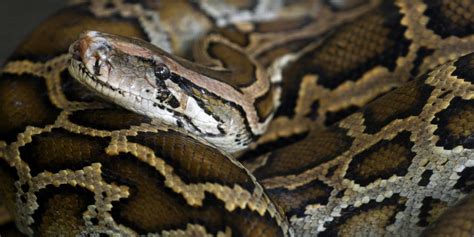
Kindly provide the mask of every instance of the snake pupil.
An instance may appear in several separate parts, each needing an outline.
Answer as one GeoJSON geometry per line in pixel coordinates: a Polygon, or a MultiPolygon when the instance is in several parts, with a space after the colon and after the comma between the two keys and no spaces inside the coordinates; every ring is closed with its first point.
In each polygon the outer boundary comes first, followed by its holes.
{"type": "Polygon", "coordinates": [[[170,72],[169,68],[165,65],[161,63],[155,67],[155,74],[159,79],[164,80],[170,77],[170,72]]]}

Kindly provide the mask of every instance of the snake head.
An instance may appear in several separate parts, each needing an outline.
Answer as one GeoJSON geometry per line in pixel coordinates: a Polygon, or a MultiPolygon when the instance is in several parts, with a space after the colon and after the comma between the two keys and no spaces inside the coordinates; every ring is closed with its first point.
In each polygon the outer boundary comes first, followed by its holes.
{"type": "Polygon", "coordinates": [[[229,71],[217,71],[174,56],[151,44],[142,40],[93,31],[89,31],[81,34],[78,40],[69,47],[70,58],[69,71],[78,81],[108,100],[126,109],[154,118],[169,125],[181,127],[190,132],[207,140],[226,151],[233,152],[245,148],[257,134],[250,127],[246,117],[253,115],[253,101],[248,99],[229,85],[215,79],[229,71]],[[244,110],[252,112],[247,114],[244,110]]]}
{"type": "Polygon", "coordinates": [[[69,71],[77,80],[107,99],[128,109],[153,117],[161,117],[160,113],[153,115],[152,111],[161,112],[148,107],[157,107],[179,110],[180,105],[178,98],[182,97],[182,90],[178,87],[173,88],[165,82],[173,75],[168,65],[176,64],[165,52],[138,39],[129,38],[95,31],[89,31],[82,34],[77,41],[72,44],[69,49],[71,57],[69,71]]]}

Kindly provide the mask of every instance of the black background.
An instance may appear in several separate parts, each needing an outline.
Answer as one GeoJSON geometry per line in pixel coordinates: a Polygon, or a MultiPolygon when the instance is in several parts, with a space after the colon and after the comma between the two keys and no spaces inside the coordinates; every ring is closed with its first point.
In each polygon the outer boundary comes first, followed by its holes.
{"type": "Polygon", "coordinates": [[[66,5],[66,0],[0,0],[0,65],[2,65],[8,56],[12,53],[15,48],[28,34],[38,24],[49,15],[66,5]]]}

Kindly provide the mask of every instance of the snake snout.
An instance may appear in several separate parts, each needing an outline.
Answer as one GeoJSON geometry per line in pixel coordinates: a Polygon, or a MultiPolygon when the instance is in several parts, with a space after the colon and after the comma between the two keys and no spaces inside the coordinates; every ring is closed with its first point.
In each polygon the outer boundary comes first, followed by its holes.
{"type": "Polygon", "coordinates": [[[77,60],[78,61],[82,61],[82,58],[79,45],[76,41],[75,43],[72,44],[69,49],[69,52],[73,59],[77,60]]]}
{"type": "Polygon", "coordinates": [[[95,53],[98,51],[104,51],[101,49],[105,49],[107,44],[105,39],[101,37],[101,33],[94,31],[87,31],[82,33],[76,41],[70,46],[69,51],[73,59],[84,62],[86,60],[90,57],[95,57],[95,53]]]}

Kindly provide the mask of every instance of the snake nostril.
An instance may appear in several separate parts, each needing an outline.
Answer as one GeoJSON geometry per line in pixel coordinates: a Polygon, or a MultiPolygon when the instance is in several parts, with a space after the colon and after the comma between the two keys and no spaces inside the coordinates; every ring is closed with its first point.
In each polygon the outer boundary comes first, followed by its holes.
{"type": "Polygon", "coordinates": [[[75,51],[73,51],[72,56],[73,59],[80,61],[82,60],[81,54],[79,52],[75,51]]]}

